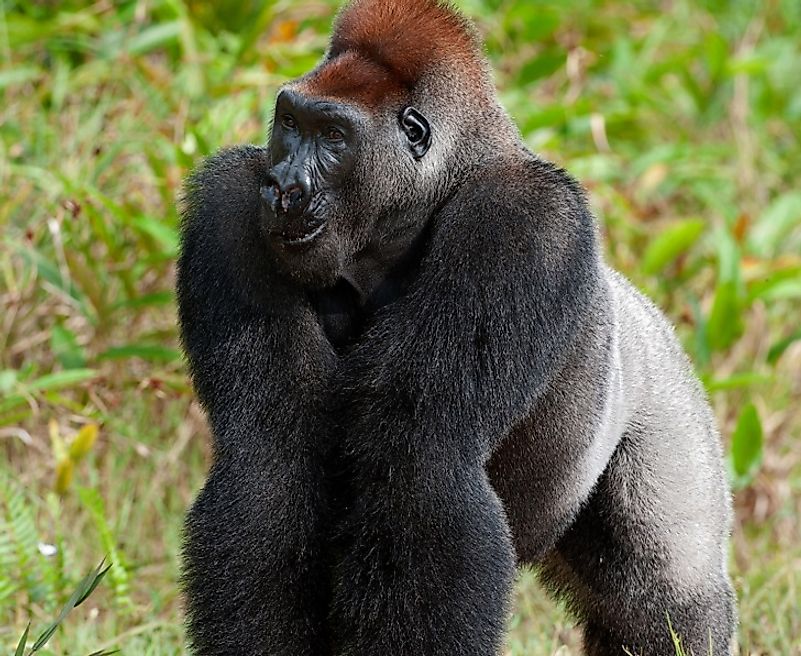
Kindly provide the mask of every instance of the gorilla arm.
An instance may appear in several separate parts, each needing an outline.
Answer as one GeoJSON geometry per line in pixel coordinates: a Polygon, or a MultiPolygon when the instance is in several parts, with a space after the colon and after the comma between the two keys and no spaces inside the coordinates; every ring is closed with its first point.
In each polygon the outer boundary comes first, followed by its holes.
{"type": "Polygon", "coordinates": [[[269,164],[264,149],[245,147],[226,150],[208,160],[187,186],[182,228],[183,244],[178,277],[178,298],[182,336],[196,390],[208,414],[214,438],[214,462],[206,483],[187,517],[184,578],[190,639],[196,655],[240,654],[315,655],[322,652],[326,589],[321,550],[325,505],[322,484],[323,431],[322,406],[333,355],[302,295],[273,275],[259,230],[259,188],[269,164]]]}
{"type": "Polygon", "coordinates": [[[514,423],[526,415],[582,323],[601,274],[593,225],[579,188],[562,172],[539,161],[518,161],[510,165],[482,169],[481,177],[464,186],[434,219],[428,251],[407,295],[385,309],[345,362],[346,451],[355,483],[354,503],[342,533],[351,539],[337,574],[332,623],[338,653],[363,655],[438,654],[489,655],[500,650],[514,568],[514,555],[504,511],[488,480],[484,469],[489,456],[514,423]]]}

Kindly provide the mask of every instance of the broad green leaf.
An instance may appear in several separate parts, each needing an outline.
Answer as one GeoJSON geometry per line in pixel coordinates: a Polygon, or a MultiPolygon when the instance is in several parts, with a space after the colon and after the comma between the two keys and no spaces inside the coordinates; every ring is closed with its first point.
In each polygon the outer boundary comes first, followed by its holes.
{"type": "Polygon", "coordinates": [[[558,50],[551,50],[543,53],[525,63],[520,70],[518,76],[518,82],[523,85],[528,84],[549,76],[565,64],[565,55],[564,51],[558,50]]]}
{"type": "Polygon", "coordinates": [[[741,306],[737,286],[735,282],[725,282],[717,284],[712,308],[707,323],[707,336],[710,347],[714,350],[724,350],[733,344],[742,334],[744,330],[744,323],[741,313],[741,306]]]}
{"type": "Polygon", "coordinates": [[[702,234],[706,224],[702,219],[685,219],[677,222],[667,228],[651,241],[644,254],[642,266],[644,273],[652,275],[658,273],[690,248],[702,234]]]}
{"type": "Polygon", "coordinates": [[[772,345],[768,353],[767,360],[774,365],[790,345],[797,341],[801,341],[801,329],[794,333],[778,341],[772,345]]]}
{"type": "Polygon", "coordinates": [[[62,389],[76,385],[95,378],[97,374],[94,369],[73,369],[65,371],[48,374],[41,377],[27,384],[28,391],[52,391],[62,389]]]}
{"type": "Polygon", "coordinates": [[[45,375],[31,382],[20,385],[20,393],[8,395],[0,401],[0,412],[5,412],[26,403],[26,394],[54,391],[74,386],[96,377],[96,372],[91,369],[74,369],[45,375]]]}
{"type": "Polygon", "coordinates": [[[749,484],[753,479],[761,464],[763,457],[763,434],[761,421],[756,408],[752,403],[748,403],[741,411],[731,440],[730,461],[733,485],[739,489],[749,484]]]}
{"type": "Polygon", "coordinates": [[[750,234],[749,242],[754,252],[765,257],[773,255],[780,250],[784,239],[794,230],[798,229],[801,224],[801,191],[792,191],[776,198],[762,213],[755,222],[750,234]]]}
{"type": "Polygon", "coordinates": [[[775,293],[774,289],[783,285],[788,281],[792,281],[801,282],[801,266],[795,265],[778,268],[771,266],[769,261],[766,261],[766,270],[757,277],[748,283],[748,300],[751,301],[758,298],[769,298],[775,293]]]}
{"type": "Polygon", "coordinates": [[[718,264],[718,277],[712,309],[708,318],[706,328],[709,345],[712,350],[723,350],[732,345],[744,332],[743,305],[741,298],[740,257],[739,248],[730,234],[720,231],[717,236],[718,264]]]}
{"type": "Polygon", "coordinates": [[[170,304],[174,301],[174,294],[171,292],[157,292],[140,296],[118,302],[113,305],[114,310],[123,308],[132,309],[141,308],[151,306],[162,306],[170,304]]]}
{"type": "Polygon", "coordinates": [[[718,260],[718,281],[723,282],[740,282],[740,250],[732,235],[725,231],[721,230],[716,233],[716,245],[718,260]]]}
{"type": "Polygon", "coordinates": [[[789,300],[801,299],[801,278],[779,281],[763,292],[760,297],[768,301],[789,300]]]}
{"type": "Polygon", "coordinates": [[[708,392],[710,393],[735,389],[747,388],[756,385],[768,383],[772,381],[772,377],[754,372],[739,373],[726,378],[705,380],[705,386],[708,392]]]}
{"type": "Polygon", "coordinates": [[[705,35],[704,42],[704,49],[706,64],[709,71],[710,78],[714,80],[719,78],[725,71],[726,64],[728,60],[728,45],[726,40],[719,32],[711,31],[705,35]]]}

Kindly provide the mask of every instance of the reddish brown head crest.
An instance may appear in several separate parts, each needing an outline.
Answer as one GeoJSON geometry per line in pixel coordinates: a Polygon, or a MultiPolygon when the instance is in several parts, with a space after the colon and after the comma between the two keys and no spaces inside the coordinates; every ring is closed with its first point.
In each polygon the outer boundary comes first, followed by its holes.
{"type": "Polygon", "coordinates": [[[482,74],[482,58],[480,42],[471,24],[448,5],[438,0],[353,0],[340,14],[336,22],[327,59],[303,84],[309,92],[319,95],[352,100],[373,107],[400,97],[409,92],[428,71],[444,63],[471,77],[482,74]]]}

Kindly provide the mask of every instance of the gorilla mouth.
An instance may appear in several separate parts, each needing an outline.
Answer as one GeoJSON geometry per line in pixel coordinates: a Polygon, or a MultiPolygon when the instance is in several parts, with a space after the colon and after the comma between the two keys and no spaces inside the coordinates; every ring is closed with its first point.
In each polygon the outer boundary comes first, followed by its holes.
{"type": "Polygon", "coordinates": [[[292,247],[304,246],[309,244],[319,237],[323,232],[327,224],[327,219],[316,217],[311,217],[310,221],[298,221],[300,225],[294,226],[290,224],[284,227],[284,229],[276,233],[280,238],[284,245],[292,247]]]}
{"type": "Polygon", "coordinates": [[[267,213],[265,217],[270,237],[280,242],[283,246],[295,248],[308,246],[323,233],[328,221],[324,214],[315,211],[319,206],[318,198],[312,198],[300,212],[297,203],[293,204],[289,194],[281,194],[276,185],[265,185],[259,190],[267,213]]]}

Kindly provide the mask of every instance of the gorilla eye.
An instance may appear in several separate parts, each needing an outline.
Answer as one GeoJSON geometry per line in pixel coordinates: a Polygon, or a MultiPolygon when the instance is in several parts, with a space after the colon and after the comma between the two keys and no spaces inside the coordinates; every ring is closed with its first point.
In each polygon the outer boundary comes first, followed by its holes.
{"type": "Polygon", "coordinates": [[[339,142],[344,140],[344,134],[338,128],[330,127],[326,133],[326,138],[330,141],[339,142]]]}
{"type": "Polygon", "coordinates": [[[289,130],[293,130],[297,128],[297,125],[295,120],[290,114],[286,114],[281,117],[281,123],[283,127],[289,130]]]}

